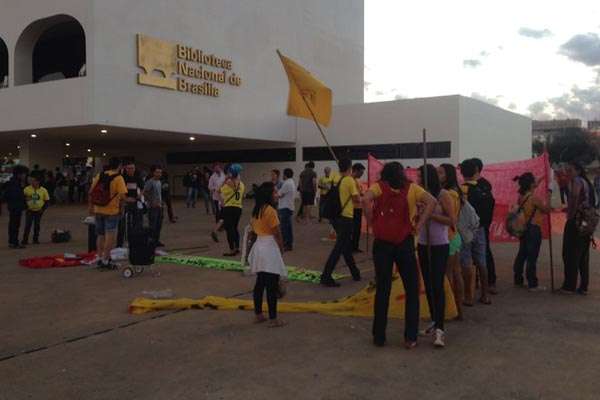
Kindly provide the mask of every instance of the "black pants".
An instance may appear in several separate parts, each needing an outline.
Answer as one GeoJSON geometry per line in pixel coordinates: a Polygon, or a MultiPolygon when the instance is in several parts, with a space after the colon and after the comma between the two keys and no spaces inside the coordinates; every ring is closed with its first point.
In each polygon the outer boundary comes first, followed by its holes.
{"type": "Polygon", "coordinates": [[[170,222],[174,221],[174,213],[172,204],[171,195],[167,193],[163,192],[162,194],[162,198],[166,207],[169,219],[170,222]]]}
{"type": "Polygon", "coordinates": [[[363,210],[359,208],[355,208],[354,211],[352,245],[353,250],[358,250],[360,246],[360,242],[362,223],[362,218],[363,210]]]}
{"type": "Polygon", "coordinates": [[[117,247],[123,247],[125,240],[128,239],[129,234],[133,231],[142,228],[143,222],[142,217],[142,211],[133,206],[134,207],[126,207],[124,217],[120,219],[118,228],[117,241],[117,247]]]}
{"type": "Polygon", "coordinates": [[[376,340],[385,341],[389,304],[392,282],[392,275],[394,263],[398,266],[405,290],[405,327],[404,336],[405,340],[413,341],[417,340],[419,320],[419,283],[413,236],[409,236],[405,241],[397,245],[375,239],[373,246],[373,256],[376,278],[376,289],[374,309],[374,318],[372,332],[376,340]]]}
{"type": "Polygon", "coordinates": [[[514,279],[515,285],[523,285],[523,271],[526,262],[526,275],[529,288],[534,288],[538,286],[537,272],[536,271],[538,258],[542,241],[542,235],[540,227],[537,225],[530,225],[523,236],[520,239],[519,250],[513,265],[514,279]]]}
{"type": "Polygon", "coordinates": [[[159,207],[153,208],[148,208],[148,217],[149,227],[152,233],[152,237],[156,244],[160,242],[160,237],[162,228],[163,218],[163,209],[159,207]]]}
{"type": "Polygon", "coordinates": [[[242,211],[242,209],[238,207],[233,207],[229,206],[222,209],[222,217],[224,221],[224,227],[226,231],[228,243],[231,250],[238,250],[240,247],[240,236],[238,228],[239,223],[242,211]]]}
{"type": "Polygon", "coordinates": [[[43,210],[36,211],[26,210],[26,221],[25,228],[23,236],[23,243],[27,243],[29,241],[29,237],[31,230],[33,224],[33,241],[38,243],[39,239],[41,219],[43,214],[43,210]]]}
{"type": "Polygon", "coordinates": [[[490,226],[484,227],[486,242],[486,263],[488,275],[488,284],[495,287],[497,279],[495,267],[495,261],[491,250],[490,233],[490,226]]]}
{"type": "Polygon", "coordinates": [[[588,291],[589,277],[589,258],[591,238],[580,236],[577,230],[576,224],[574,219],[569,219],[565,226],[563,240],[563,248],[562,252],[564,267],[564,282],[561,289],[572,291],[576,289],[579,272],[580,278],[580,283],[579,290],[588,291]]]}
{"type": "Polygon", "coordinates": [[[8,236],[9,245],[19,246],[19,233],[23,211],[21,210],[9,210],[8,236]]]}
{"type": "Polygon", "coordinates": [[[419,244],[418,249],[419,258],[423,280],[425,286],[431,318],[435,324],[435,328],[444,330],[445,310],[445,299],[444,282],[447,263],[449,255],[449,245],[431,245],[431,261],[429,257],[427,246],[419,244]]]}
{"type": "Polygon", "coordinates": [[[333,226],[337,235],[336,242],[329,256],[322,274],[321,277],[321,281],[328,281],[332,280],[332,274],[341,256],[343,255],[345,261],[353,277],[360,277],[360,272],[356,266],[356,264],[352,254],[352,243],[353,219],[345,217],[340,217],[333,222],[333,226]]]}
{"type": "Polygon", "coordinates": [[[273,320],[277,318],[277,294],[280,276],[276,274],[265,272],[258,272],[254,289],[253,294],[255,312],[256,316],[262,313],[263,294],[266,288],[269,319],[273,320]]]}
{"type": "Polygon", "coordinates": [[[215,222],[218,223],[221,218],[222,220],[222,209],[218,200],[213,200],[213,209],[215,216],[215,222]]]}

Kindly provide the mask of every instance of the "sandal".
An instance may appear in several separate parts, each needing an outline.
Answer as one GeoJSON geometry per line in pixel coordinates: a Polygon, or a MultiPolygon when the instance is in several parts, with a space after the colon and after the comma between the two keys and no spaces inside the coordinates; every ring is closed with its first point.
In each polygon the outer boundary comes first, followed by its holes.
{"type": "Polygon", "coordinates": [[[273,320],[270,320],[269,323],[268,327],[271,328],[277,328],[286,326],[288,323],[285,321],[277,319],[273,320]]]}

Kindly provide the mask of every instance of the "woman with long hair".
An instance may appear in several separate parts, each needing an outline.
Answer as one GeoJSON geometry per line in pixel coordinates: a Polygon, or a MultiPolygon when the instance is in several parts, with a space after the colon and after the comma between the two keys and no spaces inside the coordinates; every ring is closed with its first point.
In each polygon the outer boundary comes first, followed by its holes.
{"type": "Polygon", "coordinates": [[[445,342],[444,322],[445,318],[445,299],[444,282],[449,253],[449,227],[456,225],[456,216],[452,199],[449,193],[441,187],[436,168],[432,165],[428,164],[419,168],[419,176],[420,184],[438,201],[429,219],[419,232],[418,252],[422,275],[425,286],[432,323],[425,333],[434,335],[434,346],[439,347],[445,347],[445,342]]]}
{"type": "Polygon", "coordinates": [[[520,238],[519,249],[513,267],[515,286],[522,287],[524,282],[523,277],[523,272],[525,263],[527,264],[526,269],[526,275],[529,291],[535,291],[539,290],[536,267],[542,241],[542,234],[543,214],[548,214],[551,208],[543,202],[534,192],[538,185],[534,176],[531,172],[527,172],[512,179],[519,184],[518,195],[519,193],[518,202],[519,208],[523,210],[524,217],[527,222],[524,233],[520,238]]]}
{"type": "Polygon", "coordinates": [[[419,317],[419,283],[417,263],[415,255],[414,232],[420,231],[431,214],[436,204],[435,199],[422,188],[406,179],[403,166],[397,162],[385,163],[380,180],[371,186],[363,198],[365,214],[373,227],[374,237],[373,252],[376,280],[376,289],[374,309],[373,334],[374,345],[380,347],[385,345],[388,310],[394,263],[398,266],[405,290],[405,329],[404,333],[405,347],[412,350],[417,344],[419,317]],[[418,215],[418,203],[423,204],[422,213],[418,215]]]}
{"type": "Polygon", "coordinates": [[[235,256],[239,254],[240,244],[240,236],[238,227],[242,211],[242,207],[245,190],[245,186],[241,179],[240,174],[243,168],[238,164],[231,164],[228,169],[228,177],[220,190],[223,201],[222,217],[223,221],[223,225],[226,231],[229,248],[229,252],[225,252],[223,256],[235,256]]]}
{"type": "MultiPolygon", "coordinates": [[[[461,321],[463,317],[462,304],[464,300],[464,290],[463,272],[460,265],[460,250],[462,246],[462,239],[456,225],[449,227],[448,233],[449,239],[449,252],[446,272],[450,285],[452,289],[457,310],[457,319],[461,321]]],[[[442,188],[446,190],[452,199],[455,222],[457,222],[459,217],[460,211],[464,202],[464,197],[459,185],[456,172],[456,168],[450,164],[442,164],[437,169],[438,177],[442,188]]]]}
{"type": "Polygon", "coordinates": [[[257,238],[249,254],[250,271],[257,276],[253,294],[256,318],[255,323],[261,323],[267,320],[263,314],[262,308],[263,300],[263,294],[266,288],[270,327],[282,327],[286,323],[277,318],[277,300],[279,291],[280,277],[287,277],[287,270],[282,258],[283,246],[283,241],[280,229],[280,224],[275,206],[275,198],[276,194],[275,185],[271,182],[265,182],[256,190],[255,204],[252,214],[251,226],[257,238]]]}
{"type": "Polygon", "coordinates": [[[589,256],[590,246],[592,239],[590,235],[582,236],[578,230],[576,220],[577,216],[581,210],[587,207],[593,207],[595,204],[595,195],[592,184],[586,176],[584,168],[578,162],[572,161],[567,168],[567,173],[571,178],[568,197],[567,208],[567,220],[564,231],[563,242],[564,280],[561,290],[562,293],[567,294],[577,293],[583,295],[587,294],[589,282],[589,256]],[[580,285],[576,290],[579,272],[580,278],[580,285]]]}

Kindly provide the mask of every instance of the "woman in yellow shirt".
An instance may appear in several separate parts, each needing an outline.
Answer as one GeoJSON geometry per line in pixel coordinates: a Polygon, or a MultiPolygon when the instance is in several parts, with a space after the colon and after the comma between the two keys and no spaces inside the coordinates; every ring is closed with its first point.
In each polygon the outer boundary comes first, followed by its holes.
{"type": "Polygon", "coordinates": [[[538,185],[533,174],[528,172],[513,179],[518,182],[519,188],[518,192],[519,194],[518,205],[522,207],[525,219],[529,222],[525,232],[521,238],[518,253],[514,262],[514,284],[519,287],[523,286],[523,271],[525,263],[527,264],[526,271],[526,276],[528,283],[529,291],[535,291],[540,290],[536,272],[536,267],[542,240],[542,234],[541,227],[543,223],[543,214],[548,214],[551,210],[534,192],[538,185]]]}
{"type": "Polygon", "coordinates": [[[222,217],[223,221],[223,225],[227,234],[227,239],[230,251],[225,253],[224,256],[235,256],[239,254],[240,242],[240,236],[238,227],[242,211],[242,206],[245,189],[244,183],[241,181],[240,174],[243,168],[238,164],[232,164],[228,170],[228,177],[220,190],[223,201],[222,217]]]}
{"type": "Polygon", "coordinates": [[[263,295],[266,288],[270,327],[282,327],[286,323],[277,318],[277,302],[279,291],[279,282],[281,277],[287,277],[287,270],[282,258],[283,246],[283,241],[280,229],[280,224],[275,205],[276,190],[273,182],[265,182],[258,189],[256,193],[256,204],[252,213],[251,226],[257,237],[249,255],[250,272],[257,275],[256,281],[253,293],[255,312],[257,324],[266,321],[262,311],[263,295]]]}

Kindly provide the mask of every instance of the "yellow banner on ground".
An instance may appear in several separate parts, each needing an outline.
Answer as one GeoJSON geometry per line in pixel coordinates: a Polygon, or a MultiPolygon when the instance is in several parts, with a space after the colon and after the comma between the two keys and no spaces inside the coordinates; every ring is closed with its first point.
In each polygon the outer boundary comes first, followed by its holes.
{"type": "MultiPolygon", "coordinates": [[[[375,286],[371,284],[354,295],[339,300],[316,302],[278,302],[278,312],[289,313],[315,313],[338,316],[367,317],[373,317],[375,286]]],[[[133,314],[141,314],[154,311],[184,309],[238,310],[250,311],[254,309],[252,300],[235,299],[212,296],[208,296],[201,299],[189,299],[185,298],[166,300],[155,300],[144,298],[135,298],[129,307],[129,312],[133,314]]],[[[404,302],[405,294],[401,279],[396,278],[393,282],[390,299],[389,318],[404,318],[405,312],[404,302]]],[[[458,315],[451,288],[447,280],[445,280],[446,308],[445,319],[453,319],[458,315]]],[[[424,291],[421,289],[420,300],[420,314],[422,318],[429,318],[428,304],[424,291]]],[[[266,312],[266,303],[263,306],[266,312]]]]}
{"type": "Polygon", "coordinates": [[[287,115],[313,120],[312,114],[314,114],[316,121],[325,126],[329,126],[332,112],[332,91],[305,69],[294,61],[278,52],[288,77],[290,84],[287,115]]]}

